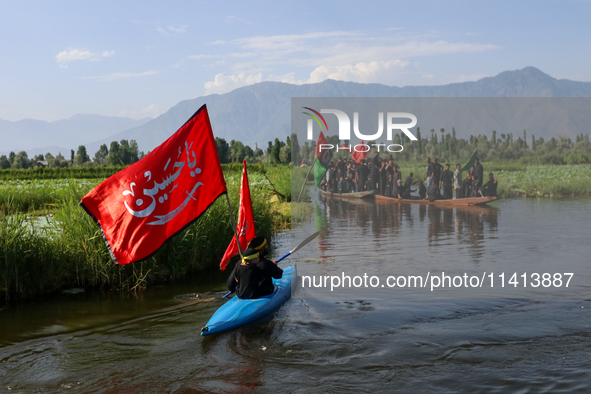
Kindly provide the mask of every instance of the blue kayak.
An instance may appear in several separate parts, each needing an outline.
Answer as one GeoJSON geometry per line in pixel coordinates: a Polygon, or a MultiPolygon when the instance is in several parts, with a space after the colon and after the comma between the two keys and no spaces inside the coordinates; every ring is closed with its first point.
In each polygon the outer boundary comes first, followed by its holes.
{"type": "Polygon", "coordinates": [[[295,286],[297,276],[295,264],[284,269],[282,278],[277,280],[273,279],[275,290],[272,294],[256,299],[241,299],[235,296],[219,308],[214,314],[206,325],[201,331],[202,336],[213,334],[241,326],[269,314],[281,305],[291,297],[292,287],[295,286]]]}

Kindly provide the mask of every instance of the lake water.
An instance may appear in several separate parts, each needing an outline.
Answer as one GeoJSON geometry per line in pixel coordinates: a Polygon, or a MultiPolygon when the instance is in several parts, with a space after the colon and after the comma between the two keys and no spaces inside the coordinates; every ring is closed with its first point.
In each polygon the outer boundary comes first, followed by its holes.
{"type": "Polygon", "coordinates": [[[220,335],[201,338],[199,330],[223,302],[224,284],[221,279],[212,284],[189,283],[149,289],[136,296],[70,294],[0,310],[0,391],[27,392],[193,393],[204,392],[470,392],[497,393],[516,392],[589,392],[591,385],[591,324],[590,199],[534,199],[499,200],[489,208],[445,209],[415,205],[323,199],[313,194],[311,220],[275,238],[273,256],[280,256],[318,228],[324,232],[287,262],[297,263],[299,277],[373,276],[380,280],[378,286],[329,288],[299,285],[291,300],[267,319],[220,335]],[[391,277],[422,276],[426,287],[381,286],[391,277]],[[561,280],[553,278],[536,286],[534,274],[561,274],[561,280]],[[450,276],[450,286],[432,288],[432,278],[450,276]],[[455,288],[451,278],[465,276],[468,281],[455,288]],[[574,274],[566,288],[566,273],[574,274]],[[515,272],[518,282],[508,283],[515,272]],[[476,276],[483,284],[474,285],[476,276]],[[500,275],[505,275],[503,288],[500,275]]]}

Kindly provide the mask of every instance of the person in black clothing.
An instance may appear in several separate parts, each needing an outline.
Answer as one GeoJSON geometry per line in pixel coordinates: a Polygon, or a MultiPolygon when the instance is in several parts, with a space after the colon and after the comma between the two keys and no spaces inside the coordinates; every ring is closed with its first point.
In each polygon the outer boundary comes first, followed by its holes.
{"type": "Polygon", "coordinates": [[[388,197],[391,197],[392,195],[393,186],[392,175],[388,174],[387,177],[386,194],[384,194],[388,197]]]}
{"type": "Polygon", "coordinates": [[[258,251],[260,260],[257,266],[262,270],[265,275],[265,279],[261,282],[260,287],[261,296],[272,294],[275,289],[271,278],[280,279],[282,276],[283,270],[278,267],[276,261],[267,260],[268,248],[267,239],[261,236],[257,236],[248,243],[248,248],[253,248],[258,251]]]}
{"type": "Polygon", "coordinates": [[[357,191],[363,191],[367,181],[369,170],[364,159],[361,162],[356,169],[356,173],[358,174],[358,180],[357,191]]]}
{"type": "Polygon", "coordinates": [[[439,187],[441,178],[441,174],[443,169],[442,165],[438,163],[437,158],[435,156],[433,160],[434,174],[433,180],[436,186],[439,187]]]}
{"type": "Polygon", "coordinates": [[[470,197],[481,197],[482,195],[481,189],[481,185],[478,180],[473,173],[471,177],[472,178],[471,187],[470,197]]]}
{"type": "Polygon", "coordinates": [[[432,183],[428,186],[427,191],[427,197],[430,201],[434,201],[442,198],[441,193],[440,195],[439,189],[435,183],[432,183]]]}
{"type": "Polygon", "coordinates": [[[482,187],[482,191],[484,196],[497,196],[497,181],[494,177],[493,173],[489,173],[489,181],[482,187]]]}
{"type": "Polygon", "coordinates": [[[427,179],[426,177],[427,184],[427,188],[434,180],[435,167],[434,165],[431,161],[430,157],[428,157],[426,158],[427,168],[427,179]]]}
{"type": "Polygon", "coordinates": [[[453,187],[456,191],[456,199],[462,198],[463,193],[462,186],[461,168],[462,168],[460,164],[456,164],[456,170],[453,175],[453,187]]]}
{"type": "Polygon", "coordinates": [[[337,176],[338,174],[337,169],[333,161],[330,164],[331,171],[330,174],[330,192],[335,193],[337,190],[337,184],[338,180],[337,176]]]}
{"type": "Polygon", "coordinates": [[[440,186],[443,190],[443,199],[451,199],[453,196],[453,174],[450,170],[450,164],[445,164],[445,170],[441,173],[440,180],[440,186]]]}
{"type": "Polygon", "coordinates": [[[386,194],[387,196],[391,196],[393,181],[395,163],[391,158],[389,159],[388,160],[388,164],[386,169],[387,173],[387,187],[386,194]]]}
{"type": "Polygon", "coordinates": [[[412,184],[413,185],[418,181],[414,181],[413,183],[413,178],[414,174],[411,172],[409,176],[405,179],[404,186],[404,193],[406,198],[410,198],[411,192],[415,191],[413,190],[411,190],[412,184]]]}
{"type": "Polygon", "coordinates": [[[260,252],[253,248],[247,248],[243,253],[242,261],[238,261],[227,281],[228,291],[235,292],[239,299],[254,299],[271,294],[274,290],[271,283],[271,287],[266,286],[266,280],[272,278],[281,279],[283,271],[275,265],[276,264],[260,257],[260,252]]]}
{"type": "Polygon", "coordinates": [[[462,193],[461,194],[462,198],[466,198],[470,197],[471,191],[471,173],[469,170],[466,174],[466,178],[462,181],[461,191],[462,193]]]}
{"type": "Polygon", "coordinates": [[[367,190],[375,190],[376,186],[379,182],[379,171],[380,167],[379,156],[378,152],[375,152],[370,164],[371,165],[370,169],[371,187],[371,188],[367,190]]]}
{"type": "Polygon", "coordinates": [[[474,169],[472,173],[472,174],[476,179],[478,181],[478,185],[480,188],[483,184],[484,180],[484,172],[482,164],[480,164],[479,159],[480,158],[476,158],[474,164],[474,169]]]}
{"type": "Polygon", "coordinates": [[[395,164],[394,163],[393,176],[393,183],[397,185],[398,181],[402,181],[402,175],[400,171],[399,170],[399,166],[395,164]]]}
{"type": "Polygon", "coordinates": [[[243,253],[242,260],[237,262],[227,281],[227,287],[230,292],[236,292],[237,296],[242,299],[255,299],[261,297],[259,285],[265,278],[263,272],[257,265],[260,261],[259,252],[252,248],[247,248],[243,253]]]}
{"type": "Polygon", "coordinates": [[[417,178],[418,183],[419,181],[418,191],[419,195],[419,199],[425,199],[426,197],[426,188],[422,180],[420,182],[417,178]]]}
{"type": "Polygon", "coordinates": [[[380,195],[386,195],[387,175],[387,162],[384,160],[380,162],[381,166],[379,172],[380,176],[379,177],[379,187],[380,195]]]}

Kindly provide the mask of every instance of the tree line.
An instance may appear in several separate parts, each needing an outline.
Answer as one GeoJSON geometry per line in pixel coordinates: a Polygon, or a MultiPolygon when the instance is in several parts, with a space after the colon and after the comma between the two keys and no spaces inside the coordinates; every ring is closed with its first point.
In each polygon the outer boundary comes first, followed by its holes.
{"type": "Polygon", "coordinates": [[[61,153],[55,156],[50,153],[36,155],[30,160],[25,150],[17,153],[11,152],[8,156],[4,155],[0,156],[0,169],[21,169],[32,168],[42,166],[55,168],[64,167],[83,167],[106,166],[123,166],[132,164],[144,157],[144,153],[138,150],[138,143],[134,140],[129,140],[122,139],[120,142],[112,141],[109,149],[106,144],[102,144],[91,160],[86,148],[83,144],[78,147],[77,151],[71,150],[69,160],[64,157],[61,153]]]}
{"type": "MultiPolygon", "coordinates": [[[[443,128],[438,131],[432,128],[427,136],[422,136],[418,126],[416,132],[417,141],[411,141],[405,134],[396,134],[392,143],[404,145],[402,152],[394,153],[395,159],[401,161],[422,160],[426,157],[438,157],[440,161],[463,160],[468,159],[476,149],[481,160],[491,161],[512,160],[520,159],[527,162],[543,164],[591,164],[591,144],[589,134],[579,134],[574,141],[565,136],[553,137],[547,140],[541,137],[537,138],[532,134],[528,137],[526,130],[515,139],[513,133],[504,133],[498,134],[496,130],[492,131],[490,139],[485,135],[471,136],[467,139],[457,138],[455,128],[448,132],[443,128]]],[[[137,141],[124,139],[118,142],[113,140],[108,148],[104,143],[91,159],[84,145],[80,145],[77,151],[71,150],[69,161],[61,153],[54,157],[51,153],[33,156],[30,160],[25,151],[0,156],[0,169],[12,168],[16,169],[36,167],[40,163],[49,167],[84,167],[107,166],[125,166],[136,162],[145,156],[138,148],[137,141]]],[[[269,141],[265,150],[259,148],[257,143],[254,149],[237,140],[232,140],[228,143],[224,138],[216,137],[215,141],[221,163],[240,162],[244,159],[249,163],[259,163],[272,165],[294,163],[298,165],[303,162],[309,165],[313,163],[316,141],[307,141],[300,145],[296,134],[293,133],[283,141],[276,137],[274,141],[269,141]]],[[[349,146],[350,141],[340,141],[338,135],[326,136],[327,143],[337,146],[349,146]]],[[[335,154],[335,158],[348,156],[349,152],[341,150],[335,154]]],[[[378,144],[378,141],[367,141],[366,145],[378,144]]],[[[374,152],[378,147],[371,147],[374,152]]]]}
{"type": "MultiPolygon", "coordinates": [[[[38,167],[71,167],[124,166],[132,164],[143,158],[146,154],[138,149],[137,141],[124,139],[118,142],[113,140],[108,148],[106,144],[102,144],[91,160],[85,145],[80,145],[76,152],[72,149],[68,160],[60,153],[54,156],[50,153],[36,155],[30,159],[25,150],[17,153],[11,152],[8,156],[4,155],[0,156],[0,169],[24,169],[38,167]]],[[[255,149],[236,140],[232,140],[228,143],[225,139],[216,137],[215,141],[221,163],[240,162],[244,159],[251,163],[276,164],[286,164],[291,162],[291,141],[289,136],[285,141],[281,141],[277,137],[273,142],[269,140],[267,149],[264,151],[255,144],[255,149]]]]}
{"type": "MultiPolygon", "coordinates": [[[[546,140],[541,137],[536,138],[534,134],[528,135],[526,130],[515,138],[513,133],[498,133],[493,129],[490,138],[485,135],[471,136],[467,139],[457,138],[455,128],[447,133],[443,127],[438,131],[432,128],[427,136],[421,135],[421,131],[418,126],[416,132],[417,141],[411,141],[405,134],[396,134],[392,142],[403,146],[402,152],[392,154],[397,161],[421,161],[428,157],[438,157],[440,161],[467,160],[478,149],[479,159],[489,161],[520,160],[527,163],[538,164],[591,164],[591,144],[589,134],[583,134],[577,135],[574,141],[564,136],[553,137],[546,140]]],[[[307,141],[300,148],[292,133],[292,151],[298,151],[300,155],[294,156],[294,163],[300,163],[302,159],[308,164],[313,163],[316,143],[307,141]]],[[[349,146],[350,141],[340,141],[338,135],[326,136],[327,144],[349,146]]],[[[348,151],[341,150],[335,154],[335,158],[350,156],[348,151]]],[[[376,141],[366,141],[367,146],[380,143],[376,141]]],[[[377,151],[377,147],[372,147],[371,152],[377,151]]],[[[385,151],[382,145],[380,152],[385,151]]]]}

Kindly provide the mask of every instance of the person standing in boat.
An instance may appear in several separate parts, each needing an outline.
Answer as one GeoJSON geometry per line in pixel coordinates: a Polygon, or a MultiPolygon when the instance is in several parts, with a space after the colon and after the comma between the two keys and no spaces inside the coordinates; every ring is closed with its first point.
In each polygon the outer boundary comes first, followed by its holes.
{"type": "Polygon", "coordinates": [[[450,170],[450,164],[445,164],[445,170],[441,172],[439,186],[443,191],[443,199],[451,199],[453,196],[453,190],[452,186],[453,180],[453,174],[450,170]]]}
{"type": "Polygon", "coordinates": [[[362,159],[360,164],[357,167],[355,171],[357,175],[357,192],[360,192],[364,190],[365,182],[366,184],[367,178],[368,172],[369,172],[364,159],[362,159]]]}
{"type": "MultiPolygon", "coordinates": [[[[400,171],[399,170],[399,166],[396,164],[394,164],[393,169],[393,184],[397,185],[398,183],[402,181],[402,175],[400,171]]],[[[402,192],[402,190],[399,190],[399,192],[402,192]]]]}
{"type": "Polygon", "coordinates": [[[376,186],[379,182],[379,173],[380,165],[379,156],[378,152],[374,152],[374,155],[372,159],[371,158],[370,169],[371,189],[367,189],[370,190],[376,190],[376,186]]]}
{"type": "Polygon", "coordinates": [[[472,175],[476,178],[478,185],[479,189],[483,185],[484,181],[484,170],[482,164],[480,164],[479,159],[480,158],[476,158],[474,164],[474,171],[473,169],[472,175]]]}
{"type": "Polygon", "coordinates": [[[439,189],[435,183],[433,181],[427,188],[427,199],[432,202],[443,198],[440,193],[439,189]]]}
{"type": "Polygon", "coordinates": [[[434,157],[433,161],[434,173],[433,180],[435,184],[440,189],[441,172],[442,174],[443,166],[437,162],[437,157],[434,157]]]}
{"type": "Polygon", "coordinates": [[[347,169],[347,180],[346,178],[347,187],[349,192],[355,192],[355,181],[354,183],[355,175],[353,163],[349,163],[347,169]]]}
{"type": "Polygon", "coordinates": [[[391,196],[393,183],[394,169],[395,163],[392,158],[388,158],[387,173],[387,181],[386,196],[391,196]]]}
{"type": "Polygon", "coordinates": [[[462,195],[465,199],[471,197],[471,188],[472,182],[471,177],[471,173],[469,170],[466,174],[466,177],[462,183],[462,188],[463,192],[462,195]]]}
{"type": "Polygon", "coordinates": [[[481,185],[477,178],[476,177],[473,172],[471,177],[472,179],[471,188],[471,192],[470,197],[480,197],[482,196],[481,185]]]}
{"type": "Polygon", "coordinates": [[[426,183],[427,183],[426,187],[428,188],[433,181],[434,173],[435,171],[433,163],[431,161],[430,157],[428,157],[426,158],[427,168],[427,174],[426,183]]]}
{"type": "Polygon", "coordinates": [[[456,199],[460,199],[462,196],[462,182],[461,171],[461,166],[460,164],[456,164],[456,169],[453,175],[453,187],[456,192],[456,199]]]}
{"type": "Polygon", "coordinates": [[[411,172],[409,176],[405,179],[404,186],[405,197],[410,199],[411,193],[415,190],[411,190],[412,185],[413,185],[418,181],[414,181],[413,183],[413,178],[414,174],[411,172]]]}
{"type": "Polygon", "coordinates": [[[387,175],[387,161],[383,160],[379,162],[381,164],[379,172],[379,194],[382,195],[386,195],[387,175]]]}
{"type": "Polygon", "coordinates": [[[331,175],[333,170],[332,169],[330,163],[329,163],[327,167],[327,170],[325,174],[325,184],[326,186],[325,191],[329,192],[333,191],[331,189],[331,175]]]}

